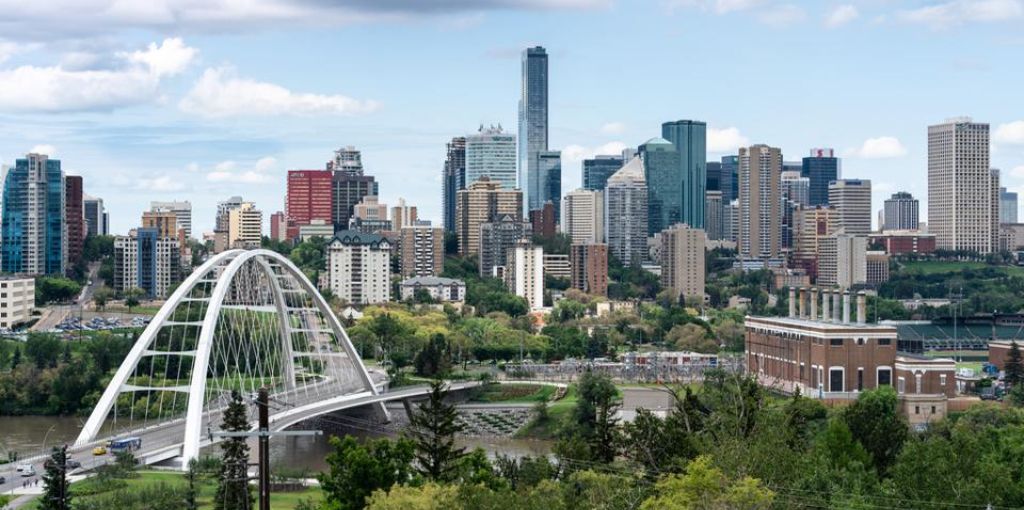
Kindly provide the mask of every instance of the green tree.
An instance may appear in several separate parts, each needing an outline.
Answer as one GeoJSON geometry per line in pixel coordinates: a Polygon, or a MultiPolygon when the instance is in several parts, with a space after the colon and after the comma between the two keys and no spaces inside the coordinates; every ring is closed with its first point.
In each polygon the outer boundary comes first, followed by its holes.
{"type": "Polygon", "coordinates": [[[447,340],[443,334],[438,333],[433,336],[416,356],[414,362],[417,375],[425,377],[438,377],[451,371],[451,358],[447,340]]]}
{"type": "Polygon", "coordinates": [[[25,346],[25,354],[32,360],[39,369],[56,367],[62,350],[61,341],[57,336],[47,333],[36,333],[34,332],[29,334],[25,346]]]}
{"type": "Polygon", "coordinates": [[[445,510],[458,507],[456,493],[457,487],[449,485],[438,485],[434,483],[429,483],[419,487],[407,487],[397,486],[389,491],[377,490],[367,500],[367,509],[372,510],[445,510]]]}
{"type": "Polygon", "coordinates": [[[93,296],[93,299],[96,305],[97,309],[102,311],[110,300],[112,299],[114,294],[113,290],[108,287],[104,286],[98,289],[97,289],[93,296]]]}
{"type": "Polygon", "coordinates": [[[436,380],[431,383],[431,390],[428,399],[419,405],[409,418],[410,422],[409,435],[415,445],[415,455],[418,465],[418,471],[426,478],[437,481],[450,481],[455,478],[460,459],[465,455],[464,448],[455,448],[455,435],[463,431],[465,426],[458,420],[458,412],[455,406],[444,401],[447,394],[446,385],[443,381],[436,380]]]}
{"type": "Polygon", "coordinates": [[[708,334],[706,330],[697,324],[690,323],[673,326],[666,336],[666,341],[680,350],[711,354],[718,352],[719,346],[716,340],[708,334]]]}
{"type": "Polygon", "coordinates": [[[198,496],[199,470],[197,459],[193,459],[189,461],[187,470],[185,476],[187,482],[185,496],[184,500],[185,510],[198,510],[198,504],[197,500],[198,496]]]}
{"type": "Polygon", "coordinates": [[[559,441],[556,445],[556,452],[560,457],[581,460],[588,460],[609,463],[615,458],[618,434],[616,413],[618,407],[617,400],[617,390],[609,377],[586,371],[580,379],[577,387],[578,401],[559,441]]]}
{"type": "Polygon", "coordinates": [[[132,308],[140,304],[140,298],[145,295],[145,291],[142,289],[137,287],[133,287],[125,290],[125,300],[124,298],[125,305],[128,309],[129,313],[131,312],[132,308]]]}
{"type": "Polygon", "coordinates": [[[646,500],[640,507],[641,510],[717,510],[721,509],[740,510],[758,510],[771,508],[775,494],[756,479],[748,477],[733,481],[712,465],[710,457],[702,456],[689,463],[684,474],[673,474],[658,481],[655,487],[656,496],[646,500]]]}
{"type": "MultiPolygon", "coordinates": [[[[247,510],[253,507],[253,497],[249,488],[248,477],[249,448],[245,437],[228,437],[221,442],[222,456],[222,462],[218,480],[218,485],[214,499],[214,506],[216,510],[247,510]]],[[[224,412],[222,429],[227,432],[248,432],[250,428],[247,416],[247,409],[240,393],[234,389],[231,396],[231,401],[224,412]]]]}
{"type": "Polygon", "coordinates": [[[68,278],[61,276],[42,276],[36,278],[35,287],[35,300],[37,306],[42,306],[52,302],[67,302],[72,300],[78,295],[81,290],[81,286],[76,282],[68,278]]]}
{"type": "Polygon", "coordinates": [[[72,506],[72,493],[70,489],[70,483],[66,478],[67,464],[67,456],[66,447],[54,449],[48,465],[42,478],[44,485],[43,493],[39,501],[39,510],[70,510],[72,506]]]}
{"type": "Polygon", "coordinates": [[[11,362],[10,366],[12,371],[17,368],[21,361],[21,349],[16,346],[13,353],[11,358],[11,362]]]}
{"type": "Polygon", "coordinates": [[[359,510],[366,506],[367,497],[378,490],[389,491],[394,487],[408,482],[412,474],[411,462],[414,456],[414,447],[412,442],[402,437],[394,441],[386,439],[370,440],[361,445],[356,439],[350,436],[340,439],[333,436],[330,441],[332,450],[326,457],[327,471],[318,476],[325,498],[324,508],[328,510],[359,510]]]}
{"type": "Polygon", "coordinates": [[[862,392],[854,403],[843,410],[841,416],[853,436],[865,449],[871,455],[874,466],[882,476],[893,463],[908,435],[908,427],[906,421],[898,414],[898,396],[892,387],[886,386],[878,389],[862,392]]]}
{"type": "Polygon", "coordinates": [[[1010,348],[1004,368],[1005,372],[1005,381],[1012,386],[1017,386],[1019,383],[1024,382],[1024,365],[1022,365],[1022,358],[1019,346],[1015,340],[1011,342],[1010,348]]]}

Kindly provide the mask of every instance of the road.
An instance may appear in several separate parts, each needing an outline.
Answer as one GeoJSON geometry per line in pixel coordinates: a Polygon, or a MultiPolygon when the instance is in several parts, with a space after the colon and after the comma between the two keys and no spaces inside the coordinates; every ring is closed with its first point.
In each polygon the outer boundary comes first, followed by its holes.
{"type": "Polygon", "coordinates": [[[57,305],[53,305],[48,307],[44,310],[42,318],[29,329],[32,331],[43,332],[50,331],[63,321],[70,314],[81,314],[84,308],[88,308],[88,304],[92,301],[95,291],[104,283],[99,277],[100,263],[91,263],[88,268],[87,283],[82,289],[76,299],[75,304],[57,305]]]}

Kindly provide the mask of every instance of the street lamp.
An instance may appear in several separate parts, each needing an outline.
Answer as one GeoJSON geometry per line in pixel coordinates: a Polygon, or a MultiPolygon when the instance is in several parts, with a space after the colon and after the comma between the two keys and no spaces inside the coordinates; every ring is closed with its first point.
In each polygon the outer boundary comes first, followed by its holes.
{"type": "Polygon", "coordinates": [[[45,452],[46,440],[48,439],[48,435],[53,431],[57,424],[53,424],[48,430],[44,436],[44,438],[41,444],[41,456],[45,456],[45,452]]]}

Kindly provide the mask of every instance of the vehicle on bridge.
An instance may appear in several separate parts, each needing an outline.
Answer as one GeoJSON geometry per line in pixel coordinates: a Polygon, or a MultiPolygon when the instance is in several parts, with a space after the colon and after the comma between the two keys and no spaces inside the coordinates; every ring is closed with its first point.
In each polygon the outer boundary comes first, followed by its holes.
{"type": "Polygon", "coordinates": [[[111,453],[117,453],[126,451],[129,452],[139,450],[142,445],[142,439],[138,437],[129,437],[125,438],[116,438],[109,441],[107,445],[111,453]]]}
{"type": "Polygon", "coordinates": [[[23,464],[17,466],[16,471],[20,476],[24,477],[28,477],[35,476],[36,472],[33,465],[29,464],[23,464]]]}

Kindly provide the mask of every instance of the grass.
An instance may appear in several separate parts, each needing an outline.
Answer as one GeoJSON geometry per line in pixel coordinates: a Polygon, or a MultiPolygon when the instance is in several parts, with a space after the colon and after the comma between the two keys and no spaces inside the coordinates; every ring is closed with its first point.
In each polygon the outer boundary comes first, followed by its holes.
{"type": "Polygon", "coordinates": [[[535,418],[516,433],[515,438],[554,440],[562,426],[577,404],[578,397],[575,385],[570,385],[564,397],[557,401],[550,403],[547,407],[548,419],[542,421],[535,418]]]}
{"type": "Polygon", "coordinates": [[[903,263],[905,271],[928,275],[931,274],[954,273],[969,269],[974,269],[995,268],[1013,276],[1024,276],[1024,268],[1015,266],[1000,266],[990,265],[983,262],[966,261],[962,262],[954,261],[915,261],[903,263]]]}
{"type": "MultiPolygon", "coordinates": [[[[161,482],[174,486],[184,486],[186,482],[183,473],[158,471],[140,471],[137,477],[124,480],[125,484],[123,489],[127,490],[161,482]]],[[[300,491],[271,493],[270,501],[271,507],[276,510],[292,510],[303,500],[311,500],[315,502],[321,500],[321,491],[317,486],[300,491]]],[[[199,489],[199,509],[213,509],[212,499],[216,489],[216,480],[204,477],[199,489]]],[[[96,478],[91,478],[73,485],[73,492],[86,493],[94,492],[99,486],[96,478]]],[[[104,493],[100,493],[89,496],[78,496],[77,499],[86,500],[104,493]]],[[[253,494],[257,494],[254,487],[253,494]]]]}
{"type": "Polygon", "coordinates": [[[545,402],[551,399],[557,389],[553,386],[545,385],[515,384],[489,384],[473,391],[470,398],[471,402],[492,403],[524,403],[545,402]]]}

